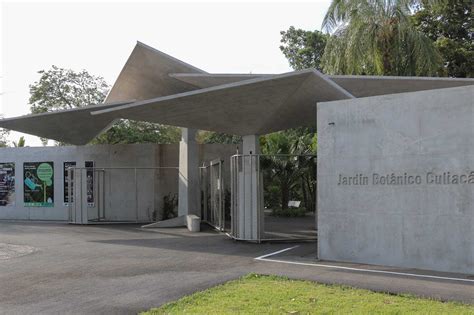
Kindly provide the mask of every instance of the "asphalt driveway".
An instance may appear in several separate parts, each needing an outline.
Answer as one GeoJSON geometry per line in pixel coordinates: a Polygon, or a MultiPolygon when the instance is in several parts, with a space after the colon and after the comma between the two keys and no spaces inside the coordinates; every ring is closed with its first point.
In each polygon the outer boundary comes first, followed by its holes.
{"type": "MultiPolygon", "coordinates": [[[[4,255],[0,257],[0,313],[44,314],[59,313],[100,313],[131,314],[157,306],[180,297],[244,275],[251,272],[284,275],[294,278],[308,279],[326,283],[341,283],[380,291],[405,292],[447,300],[451,299],[474,303],[474,282],[464,282],[368,273],[306,265],[297,265],[278,262],[254,260],[259,256],[287,248],[295,244],[251,244],[236,242],[212,231],[191,233],[184,229],[170,229],[144,230],[134,225],[73,226],[64,224],[0,222],[0,245],[3,244],[4,255]]],[[[282,253],[281,260],[293,260],[314,261],[315,243],[301,243],[295,251],[282,253]]]]}

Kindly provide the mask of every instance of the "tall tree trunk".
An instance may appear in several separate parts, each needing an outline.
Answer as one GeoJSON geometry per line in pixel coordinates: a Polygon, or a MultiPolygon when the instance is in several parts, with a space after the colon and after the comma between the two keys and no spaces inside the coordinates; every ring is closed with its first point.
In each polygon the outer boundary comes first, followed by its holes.
{"type": "Polygon", "coordinates": [[[307,210],[309,209],[310,205],[308,200],[307,191],[305,183],[307,181],[307,177],[306,176],[302,176],[301,179],[301,186],[303,197],[304,206],[305,206],[307,210]]]}
{"type": "Polygon", "coordinates": [[[281,185],[281,197],[282,209],[284,209],[288,208],[289,196],[290,193],[288,184],[285,180],[281,185]]]}

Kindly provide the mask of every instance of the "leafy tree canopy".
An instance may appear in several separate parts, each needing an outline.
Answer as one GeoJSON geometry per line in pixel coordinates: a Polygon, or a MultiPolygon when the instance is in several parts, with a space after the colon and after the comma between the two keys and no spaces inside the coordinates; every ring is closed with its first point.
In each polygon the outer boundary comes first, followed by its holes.
{"type": "MultiPolygon", "coordinates": [[[[51,70],[43,70],[38,72],[41,76],[39,80],[30,86],[30,97],[29,101],[32,113],[39,113],[65,109],[70,109],[103,103],[109,90],[109,86],[102,77],[91,75],[85,70],[78,72],[68,69],[52,66],[51,70]]],[[[152,123],[121,120],[106,132],[91,142],[98,144],[112,144],[143,143],[147,142],[160,143],[175,143],[179,141],[180,135],[180,129],[175,127],[164,126],[152,123]]],[[[47,138],[42,140],[47,143],[47,138]]]]}
{"type": "Polygon", "coordinates": [[[210,131],[202,131],[198,134],[197,139],[200,143],[207,144],[217,143],[226,144],[238,144],[242,142],[242,138],[241,136],[231,135],[223,133],[219,133],[210,131]]]}
{"type": "Polygon", "coordinates": [[[333,0],[323,21],[323,28],[333,33],[327,43],[322,60],[323,69],[330,74],[361,74],[384,75],[398,75],[402,76],[411,75],[435,75],[439,72],[442,62],[441,56],[430,38],[415,27],[411,16],[414,1],[404,0],[385,1],[375,0],[333,0]]]}
{"type": "Polygon", "coordinates": [[[8,145],[7,137],[9,133],[9,131],[4,129],[0,128],[0,147],[7,147],[8,145]]]}
{"type": "Polygon", "coordinates": [[[181,130],[177,127],[161,125],[147,122],[126,120],[122,120],[118,122],[107,131],[92,141],[93,144],[119,144],[142,143],[155,143],[170,144],[179,142],[181,135],[181,130]]]}
{"type": "Polygon", "coordinates": [[[26,145],[26,141],[24,137],[25,136],[21,136],[18,141],[13,141],[13,146],[16,147],[25,147],[26,145]]]}
{"type": "Polygon", "coordinates": [[[42,70],[38,72],[41,76],[39,80],[30,86],[30,97],[29,101],[32,113],[39,113],[65,109],[69,109],[102,103],[106,96],[109,89],[108,85],[102,77],[94,76],[83,70],[78,72],[68,69],[60,68],[53,65],[51,69],[46,71],[42,70]]]}
{"type": "Polygon", "coordinates": [[[424,33],[429,37],[440,52],[443,58],[444,74],[451,77],[474,77],[474,21],[472,0],[447,0],[434,3],[427,1],[423,1],[422,5],[417,6],[419,10],[414,14],[413,19],[417,29],[424,33]]]}
{"type": "Polygon", "coordinates": [[[320,65],[328,35],[316,30],[314,31],[308,31],[300,29],[296,29],[292,26],[286,31],[281,31],[281,44],[280,49],[287,59],[291,67],[296,70],[311,68],[315,68],[320,70],[320,65]]]}

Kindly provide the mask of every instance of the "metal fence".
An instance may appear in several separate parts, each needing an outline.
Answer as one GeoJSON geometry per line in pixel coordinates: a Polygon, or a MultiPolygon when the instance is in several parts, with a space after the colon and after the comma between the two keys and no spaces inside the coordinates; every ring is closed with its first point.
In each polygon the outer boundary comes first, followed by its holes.
{"type": "Polygon", "coordinates": [[[312,240],[317,238],[316,223],[316,160],[316,155],[300,155],[278,154],[273,155],[257,154],[235,155],[231,157],[231,230],[229,234],[234,239],[257,242],[275,240],[312,240]]]}
{"type": "Polygon", "coordinates": [[[177,167],[109,167],[105,168],[93,167],[71,167],[67,169],[66,202],[68,206],[70,223],[79,224],[110,223],[146,223],[154,221],[162,216],[166,197],[178,190],[178,176],[179,172],[177,167]]]}
{"type": "Polygon", "coordinates": [[[224,231],[226,227],[225,202],[225,193],[223,169],[223,161],[219,159],[216,159],[200,167],[200,179],[202,202],[202,220],[216,229],[220,231],[224,231]]]}

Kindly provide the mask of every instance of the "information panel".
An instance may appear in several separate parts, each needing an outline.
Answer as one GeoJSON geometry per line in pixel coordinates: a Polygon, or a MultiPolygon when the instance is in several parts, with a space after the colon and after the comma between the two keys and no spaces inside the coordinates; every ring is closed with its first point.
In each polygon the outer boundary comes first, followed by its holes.
{"type": "MultiPolygon", "coordinates": [[[[64,162],[63,167],[63,186],[64,188],[63,193],[63,197],[64,203],[65,205],[69,204],[69,188],[68,175],[68,171],[67,173],[68,168],[72,168],[76,166],[76,162],[64,162]]],[[[74,172],[71,172],[71,202],[73,202],[73,198],[74,180],[74,172]]]]}
{"type": "Polygon", "coordinates": [[[24,184],[24,202],[25,206],[36,207],[52,207],[54,204],[54,166],[53,162],[26,162],[23,164],[24,184]]]}
{"type": "Polygon", "coordinates": [[[87,198],[87,202],[89,207],[94,207],[94,162],[92,161],[85,161],[86,173],[86,177],[87,181],[86,184],[87,198]]]}
{"type": "Polygon", "coordinates": [[[0,163],[0,206],[10,206],[15,204],[15,165],[12,161],[11,163],[0,163]]]}

